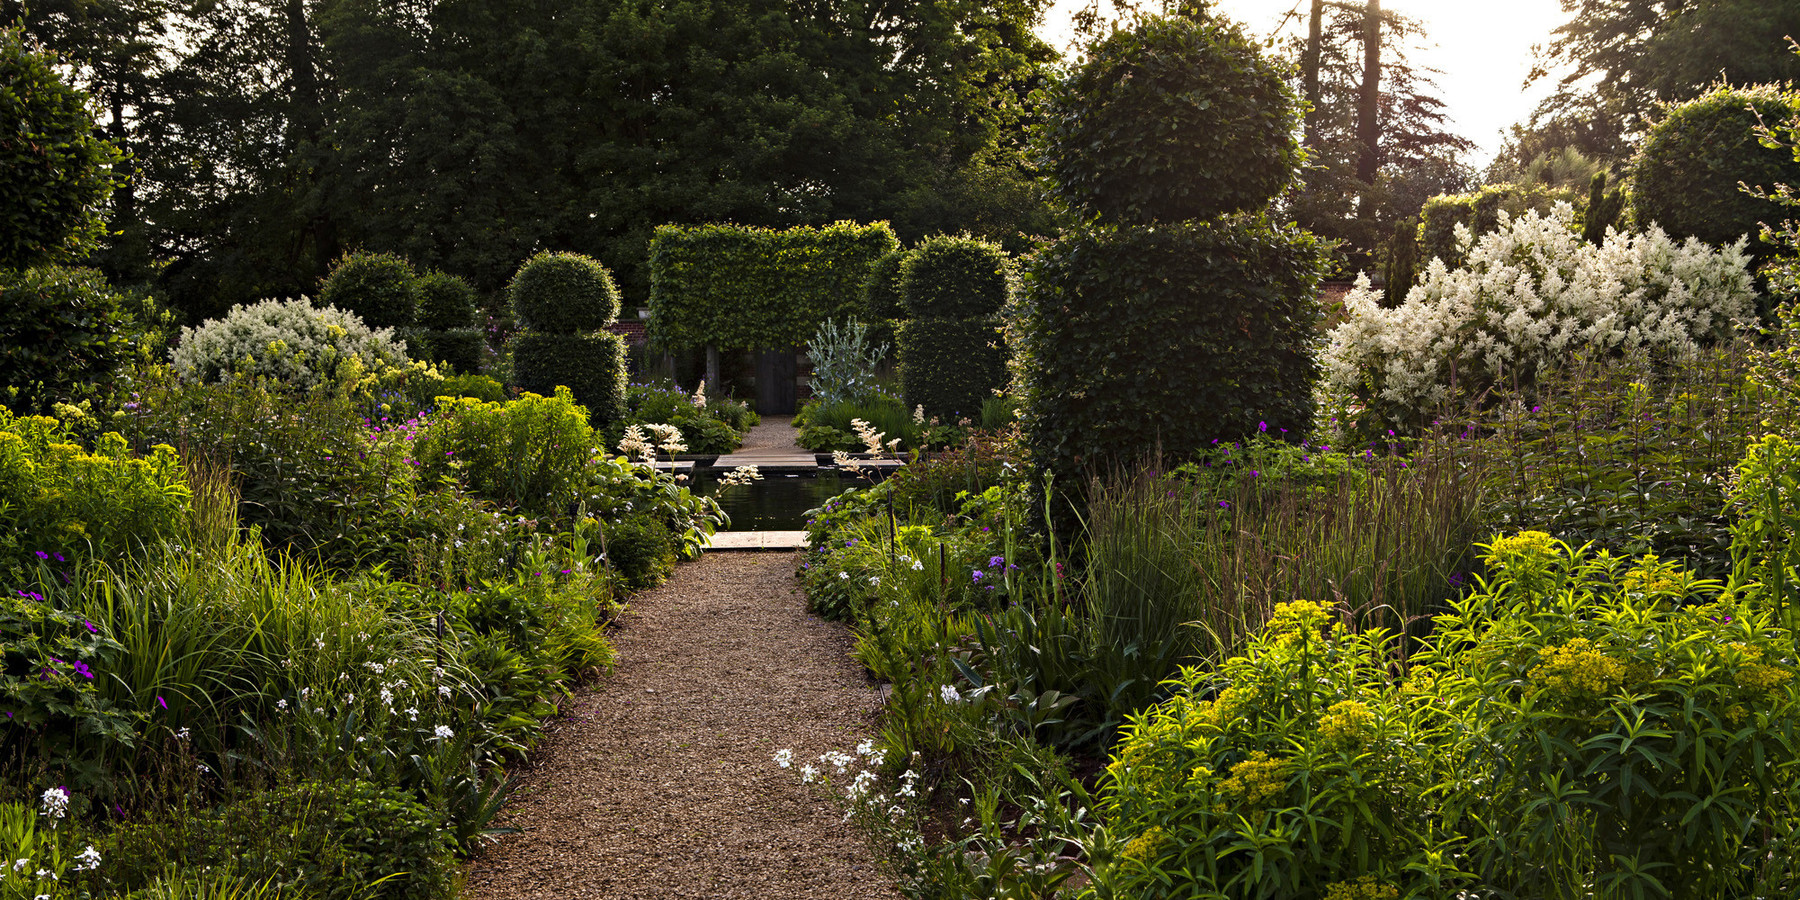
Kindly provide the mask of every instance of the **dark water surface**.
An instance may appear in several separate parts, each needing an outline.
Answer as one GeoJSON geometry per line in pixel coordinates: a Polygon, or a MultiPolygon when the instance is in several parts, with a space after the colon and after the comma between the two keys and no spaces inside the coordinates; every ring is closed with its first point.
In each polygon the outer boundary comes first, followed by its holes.
{"type": "MultiPolygon", "coordinates": [[[[729,531],[798,531],[806,528],[806,511],[820,506],[827,500],[852,487],[866,486],[869,481],[826,469],[814,475],[793,475],[767,474],[759,481],[731,489],[718,499],[730,519],[729,531]]],[[[720,480],[729,470],[701,470],[694,475],[694,493],[703,496],[714,496],[720,480]]]]}

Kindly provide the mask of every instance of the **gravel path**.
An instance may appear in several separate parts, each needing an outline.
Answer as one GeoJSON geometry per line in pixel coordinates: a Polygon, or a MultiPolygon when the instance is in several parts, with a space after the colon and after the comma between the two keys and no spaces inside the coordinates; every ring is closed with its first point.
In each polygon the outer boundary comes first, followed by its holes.
{"type": "Polygon", "coordinates": [[[680,566],[668,584],[633,598],[616,637],[620,661],[616,673],[576,695],[534,759],[501,822],[524,830],[480,854],[468,865],[466,897],[488,900],[541,898],[781,898],[846,900],[896,897],[859,835],[843,825],[840,807],[770,761],[775,750],[791,746],[798,757],[815,757],[828,749],[852,750],[857,741],[874,733],[879,703],[851,658],[848,631],[807,614],[792,576],[797,560],[787,553],[713,554],[680,566]]]}

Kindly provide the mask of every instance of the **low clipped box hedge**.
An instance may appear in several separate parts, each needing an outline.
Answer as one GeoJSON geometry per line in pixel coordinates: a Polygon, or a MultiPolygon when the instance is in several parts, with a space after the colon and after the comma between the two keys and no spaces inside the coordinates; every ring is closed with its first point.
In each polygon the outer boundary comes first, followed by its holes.
{"type": "Polygon", "coordinates": [[[651,279],[649,337],[653,344],[666,347],[778,348],[804,345],[827,320],[858,317],[872,265],[899,245],[889,224],[840,222],[821,227],[804,226],[779,230],[720,224],[691,226],[667,225],[658,228],[650,246],[651,279]]]}
{"type": "Polygon", "coordinates": [[[1759,119],[1773,127],[1800,114],[1800,95],[1772,86],[1720,87],[1692,100],[1669,108],[1666,116],[1650,128],[1632,164],[1632,205],[1636,221],[1645,227],[1653,221],[1676,239],[1692,235],[1714,246],[1731,244],[1748,234],[1752,255],[1768,255],[1774,249],[1756,240],[1763,222],[1774,224],[1791,217],[1791,212],[1772,200],[1760,199],[1740,190],[1739,183],[1772,190],[1776,184],[1800,185],[1800,162],[1789,149],[1762,146],[1755,132],[1759,119]]]}
{"type": "Polygon", "coordinates": [[[620,310],[620,294],[611,273],[598,261],[580,254],[546,251],[535,256],[522,266],[509,284],[508,295],[513,311],[521,326],[530,331],[551,334],[579,334],[607,327],[616,321],[620,310]]]}
{"type": "Polygon", "coordinates": [[[925,413],[951,423],[963,417],[979,420],[983,402],[1006,383],[1007,357],[999,330],[992,317],[977,319],[917,318],[900,323],[896,334],[901,364],[902,393],[908,407],[923,406],[925,413]]]}
{"type": "Polygon", "coordinates": [[[334,307],[356,314],[369,328],[403,328],[413,325],[417,312],[416,273],[408,260],[393,254],[358,251],[343,255],[320,285],[317,299],[318,305],[334,307]]]}
{"type": "Polygon", "coordinates": [[[621,336],[607,332],[587,334],[559,334],[525,331],[514,335],[511,345],[513,382],[520,390],[550,396],[558,386],[566,386],[576,402],[587,408],[595,425],[610,422],[624,415],[627,356],[625,341],[621,336]]]}
{"type": "Polygon", "coordinates": [[[1298,110],[1282,64],[1264,55],[1239,27],[1216,16],[1200,22],[1180,17],[1144,19],[1135,28],[1121,29],[1094,47],[1088,62],[1048,88],[1037,143],[1056,196],[1076,210],[1086,210],[1110,222],[1131,223],[1200,219],[1262,208],[1288,183],[1299,162],[1298,110]]]}
{"type": "Polygon", "coordinates": [[[1092,226],[1071,231],[1039,253],[1026,275],[1029,299],[1018,327],[1023,421],[1033,457],[1064,485],[1076,485],[1085,473],[1133,463],[1159,449],[1169,459],[1187,459],[1215,440],[1230,440],[1263,430],[1297,437],[1311,425],[1318,365],[1313,353],[1318,317],[1317,286],[1325,271],[1324,255],[1312,235],[1258,216],[1153,227],[1092,226]]]}

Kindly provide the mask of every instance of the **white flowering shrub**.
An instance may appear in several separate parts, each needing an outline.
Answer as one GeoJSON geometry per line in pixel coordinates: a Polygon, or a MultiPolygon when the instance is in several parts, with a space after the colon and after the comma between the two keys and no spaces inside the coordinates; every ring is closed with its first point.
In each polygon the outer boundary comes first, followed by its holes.
{"type": "Polygon", "coordinates": [[[1354,412],[1358,406],[1391,423],[1409,423],[1451,396],[1452,386],[1473,394],[1506,378],[1527,381],[1576,352],[1620,353],[1645,350],[1683,358],[1705,342],[1726,337],[1753,314],[1753,286],[1746,268],[1745,241],[1717,250],[1692,238],[1679,245],[1656,226],[1639,235],[1609,231],[1602,246],[1587,243],[1575,227],[1572,207],[1560,202],[1547,214],[1529,211],[1514,220],[1502,212],[1500,228],[1474,242],[1463,228],[1457,240],[1472,245],[1462,268],[1449,269],[1437,258],[1397,308],[1385,309],[1364,276],[1344,299],[1349,320],[1332,331],[1325,354],[1322,409],[1354,412]]]}
{"type": "Polygon", "coordinates": [[[174,369],[183,380],[212,382],[221,380],[227,375],[264,376],[304,390],[328,383],[354,382],[365,375],[408,366],[409,359],[390,329],[371,330],[354,314],[330,306],[315,307],[305,298],[285,301],[271,299],[234,307],[224,319],[209,320],[196,328],[185,328],[173,356],[174,369]]]}

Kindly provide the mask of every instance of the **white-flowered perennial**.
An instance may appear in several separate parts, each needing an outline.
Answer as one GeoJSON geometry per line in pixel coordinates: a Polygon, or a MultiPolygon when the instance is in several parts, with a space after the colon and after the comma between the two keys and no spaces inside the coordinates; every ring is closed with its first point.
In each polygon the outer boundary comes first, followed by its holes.
{"type": "MultiPolygon", "coordinates": [[[[1500,228],[1472,243],[1465,266],[1452,270],[1436,258],[1397,308],[1383,308],[1365,276],[1344,299],[1348,320],[1332,331],[1323,359],[1325,408],[1362,404],[1391,421],[1402,421],[1449,398],[1451,380],[1476,391],[1511,375],[1526,378],[1577,351],[1651,351],[1686,356],[1707,340],[1726,337],[1752,316],[1753,284],[1746,269],[1745,242],[1716,250],[1692,238],[1679,245],[1654,225],[1641,235],[1609,231],[1601,247],[1587,243],[1575,229],[1573,208],[1560,202],[1546,215],[1532,210],[1513,220],[1502,211],[1500,228]]],[[[1466,245],[1472,241],[1466,228],[1458,226],[1458,239],[1466,245]]]]}

